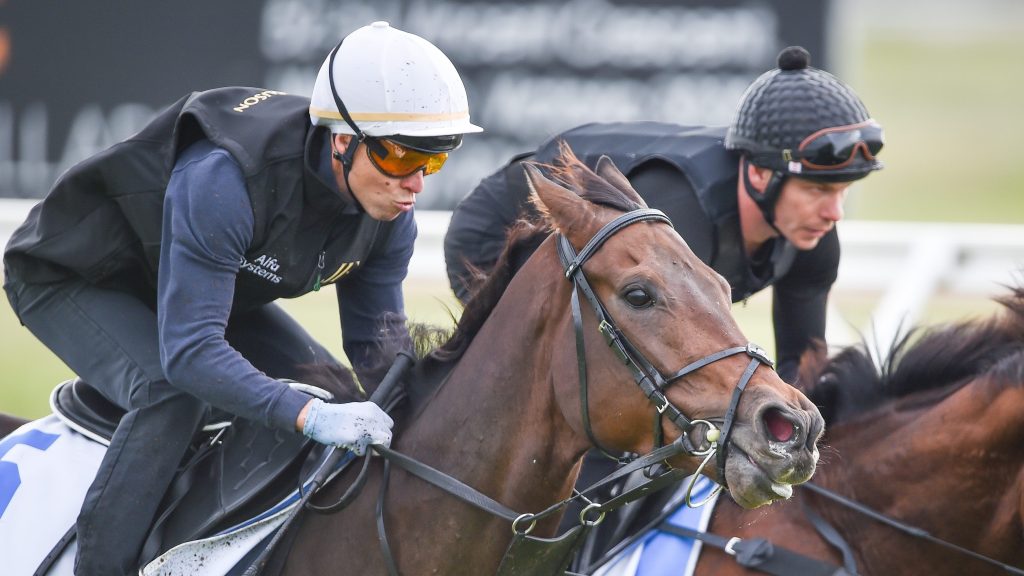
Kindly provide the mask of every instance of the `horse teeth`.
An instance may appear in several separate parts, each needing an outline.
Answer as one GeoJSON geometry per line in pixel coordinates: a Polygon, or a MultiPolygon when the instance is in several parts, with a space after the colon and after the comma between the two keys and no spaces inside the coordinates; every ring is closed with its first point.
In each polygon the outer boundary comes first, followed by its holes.
{"type": "Polygon", "coordinates": [[[793,490],[792,486],[787,484],[772,483],[772,491],[783,498],[788,499],[792,496],[793,490]]]}

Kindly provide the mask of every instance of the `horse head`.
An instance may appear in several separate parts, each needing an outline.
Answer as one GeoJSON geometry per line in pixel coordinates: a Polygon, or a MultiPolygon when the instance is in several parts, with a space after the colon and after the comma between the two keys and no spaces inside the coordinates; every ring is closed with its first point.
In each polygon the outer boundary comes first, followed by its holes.
{"type": "MultiPolygon", "coordinates": [[[[916,328],[891,346],[880,368],[873,363],[865,345],[846,348],[823,363],[805,361],[804,380],[808,394],[827,416],[829,430],[822,441],[824,455],[814,482],[913,528],[913,536],[832,502],[816,498],[811,505],[849,539],[864,573],[898,573],[913,565],[916,572],[932,574],[1004,574],[1003,570],[918,537],[926,534],[1011,565],[1024,568],[1024,556],[1020,544],[1020,528],[1024,515],[1024,342],[1024,288],[1018,287],[1008,296],[996,299],[1007,308],[994,317],[916,328]]],[[[817,538],[813,533],[801,541],[817,538]]]]}
{"type": "MultiPolygon", "coordinates": [[[[550,350],[559,373],[552,375],[560,413],[576,434],[607,450],[647,454],[660,443],[683,442],[689,449],[667,460],[672,466],[701,471],[726,486],[736,502],[749,509],[792,495],[791,486],[810,479],[818,458],[816,443],[824,428],[818,409],[801,393],[784,382],[771,368],[760,349],[749,345],[730,313],[730,287],[724,279],[697,258],[660,212],[649,210],[621,172],[605,157],[592,172],[566,149],[557,164],[549,167],[550,179],[536,166],[526,167],[535,202],[556,232],[540,249],[547,268],[558,257],[567,277],[547,288],[562,310],[548,310],[560,323],[560,329],[547,331],[538,345],[550,350]],[[712,451],[717,452],[717,467],[705,466],[712,451]]],[[[523,269],[540,265],[536,256],[523,269]]]]}

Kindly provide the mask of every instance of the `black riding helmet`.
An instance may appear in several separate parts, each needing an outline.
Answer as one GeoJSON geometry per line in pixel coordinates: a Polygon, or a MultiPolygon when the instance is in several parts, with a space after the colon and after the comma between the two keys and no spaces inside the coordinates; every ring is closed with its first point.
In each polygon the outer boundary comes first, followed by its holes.
{"type": "Polygon", "coordinates": [[[769,223],[774,223],[774,207],[785,177],[790,175],[832,182],[844,182],[857,180],[884,166],[876,157],[884,141],[881,126],[872,119],[861,101],[851,88],[827,72],[809,66],[811,56],[803,47],[791,46],[781,51],[778,57],[778,68],[764,73],[749,86],[743,96],[734,121],[726,133],[725,148],[743,152],[743,175],[747,192],[759,206],[769,223]],[[773,170],[773,175],[762,193],[750,186],[745,161],[773,170]]]}

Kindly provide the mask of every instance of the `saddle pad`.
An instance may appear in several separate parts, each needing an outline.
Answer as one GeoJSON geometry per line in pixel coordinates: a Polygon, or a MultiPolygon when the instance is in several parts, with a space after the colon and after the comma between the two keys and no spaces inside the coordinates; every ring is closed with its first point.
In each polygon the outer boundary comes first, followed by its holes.
{"type": "MultiPolygon", "coordinates": [[[[594,573],[594,576],[693,576],[702,543],[691,539],[653,529],[641,537],[631,546],[624,550],[594,573]]],[[[691,508],[682,502],[690,481],[689,477],[682,481],[670,506],[677,506],[676,510],[666,520],[673,525],[702,531],[707,529],[718,496],[699,508],[691,508]]],[[[699,502],[708,497],[716,487],[715,483],[700,475],[691,494],[691,501],[699,502]]]]}
{"type": "Polygon", "coordinates": [[[75,523],[86,492],[96,473],[106,448],[68,427],[53,415],[24,425],[0,441],[0,555],[4,574],[14,576],[31,575],[59,540],[75,523]]]}
{"type": "MultiPolygon", "coordinates": [[[[54,414],[22,426],[0,441],[0,559],[3,576],[28,576],[34,573],[56,544],[75,523],[84,498],[106,451],[105,446],[71,428],[54,414]]],[[[222,575],[248,552],[282,523],[299,498],[296,490],[259,515],[209,538],[175,547],[145,568],[144,575],[222,575]],[[201,570],[189,564],[186,555],[201,559],[206,567],[201,570]]],[[[48,574],[70,576],[76,547],[72,540],[48,574]]],[[[354,458],[349,453],[339,464],[339,469],[354,458]]]]}
{"type": "MultiPolygon", "coordinates": [[[[299,504],[300,495],[297,489],[274,506],[253,518],[207,538],[186,542],[170,549],[145,566],[140,572],[140,576],[221,576],[242,568],[236,565],[286,521],[290,512],[299,504]]],[[[332,477],[354,460],[354,456],[350,451],[336,465],[332,477]]],[[[326,458],[326,453],[304,483],[303,490],[309,490],[318,468],[322,467],[326,458]]]]}
{"type": "Polygon", "coordinates": [[[274,505],[296,489],[299,477],[299,467],[316,443],[301,435],[267,428],[255,422],[239,419],[229,426],[216,444],[204,443],[201,450],[206,451],[190,469],[176,478],[168,493],[171,500],[151,529],[142,550],[141,561],[148,562],[179,543],[209,536],[224,526],[230,526],[274,505]]]}
{"type": "Polygon", "coordinates": [[[280,508],[274,513],[236,529],[205,539],[184,543],[169,550],[141,570],[139,576],[220,576],[229,573],[246,555],[284,523],[290,513],[298,504],[298,500],[293,498],[290,504],[280,508]]]}

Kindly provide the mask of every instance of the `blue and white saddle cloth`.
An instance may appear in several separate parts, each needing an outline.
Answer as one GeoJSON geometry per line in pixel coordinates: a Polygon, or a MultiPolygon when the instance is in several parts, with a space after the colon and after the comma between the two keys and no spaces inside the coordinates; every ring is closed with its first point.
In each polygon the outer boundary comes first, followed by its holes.
{"type": "MultiPolygon", "coordinates": [[[[595,572],[593,576],[693,576],[702,543],[693,539],[653,529],[641,537],[630,547],[626,548],[595,572]]],[[[718,496],[710,496],[718,485],[703,476],[699,476],[691,493],[691,501],[698,502],[710,497],[710,501],[698,508],[681,505],[690,479],[684,479],[670,505],[678,508],[666,520],[669,524],[700,531],[706,531],[718,496]]]]}
{"type": "MultiPolygon", "coordinates": [[[[26,424],[0,441],[0,572],[5,576],[31,576],[58,542],[75,523],[86,493],[106,451],[106,443],[102,439],[73,428],[56,416],[51,415],[26,424]]],[[[211,537],[179,545],[166,552],[140,571],[140,576],[220,576],[230,573],[246,555],[275,531],[298,504],[299,496],[296,490],[260,515],[211,537]]],[[[73,540],[46,574],[50,576],[72,576],[76,547],[73,540]]]]}
{"type": "MultiPolygon", "coordinates": [[[[0,441],[0,560],[3,574],[13,576],[32,575],[54,546],[74,524],[85,496],[107,447],[71,429],[53,415],[28,423],[0,441]]],[[[51,570],[51,574],[72,574],[74,552],[72,548],[70,555],[66,553],[51,570]]]]}

